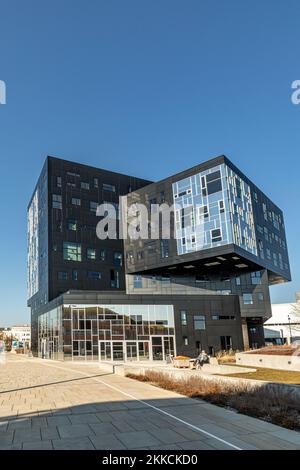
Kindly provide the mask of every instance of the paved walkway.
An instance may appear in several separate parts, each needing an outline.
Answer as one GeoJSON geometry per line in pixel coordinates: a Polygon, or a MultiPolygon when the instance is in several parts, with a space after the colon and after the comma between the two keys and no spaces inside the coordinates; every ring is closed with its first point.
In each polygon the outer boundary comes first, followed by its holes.
{"type": "Polygon", "coordinates": [[[153,449],[157,450],[190,449],[194,450],[215,449],[300,449],[300,433],[295,432],[200,401],[192,399],[139,382],[105,372],[95,364],[85,364],[67,363],[15,356],[8,353],[6,363],[0,365],[0,449],[153,449]]]}

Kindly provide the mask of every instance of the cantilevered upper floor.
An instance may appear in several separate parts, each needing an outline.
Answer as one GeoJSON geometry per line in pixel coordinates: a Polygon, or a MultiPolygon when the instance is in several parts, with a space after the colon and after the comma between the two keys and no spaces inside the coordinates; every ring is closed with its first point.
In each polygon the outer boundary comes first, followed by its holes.
{"type": "Polygon", "coordinates": [[[126,196],[127,207],[136,204],[144,204],[150,211],[161,211],[159,205],[163,204],[167,207],[173,206],[170,221],[170,237],[165,239],[160,226],[159,236],[155,239],[130,239],[125,239],[126,270],[128,274],[139,273],[156,273],[169,271],[173,274],[191,273],[231,275],[267,269],[270,285],[291,280],[283,214],[281,210],[225,156],[220,156],[158,182],[150,184],[126,196]]]}

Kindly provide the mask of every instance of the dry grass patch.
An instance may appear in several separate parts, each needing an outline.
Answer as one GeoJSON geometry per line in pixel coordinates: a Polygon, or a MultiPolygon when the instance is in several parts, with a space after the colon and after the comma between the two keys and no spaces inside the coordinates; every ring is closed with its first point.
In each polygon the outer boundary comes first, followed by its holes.
{"type": "Polygon", "coordinates": [[[202,377],[192,377],[185,379],[177,379],[160,372],[148,371],[144,374],[127,374],[127,377],[152,384],[160,387],[164,389],[173,391],[192,398],[202,399],[216,405],[227,407],[234,409],[241,413],[268,421],[287,428],[296,430],[300,430],[300,402],[299,398],[294,396],[291,391],[279,389],[278,387],[269,385],[254,388],[247,384],[243,383],[234,384],[215,381],[209,381],[202,377]]]}

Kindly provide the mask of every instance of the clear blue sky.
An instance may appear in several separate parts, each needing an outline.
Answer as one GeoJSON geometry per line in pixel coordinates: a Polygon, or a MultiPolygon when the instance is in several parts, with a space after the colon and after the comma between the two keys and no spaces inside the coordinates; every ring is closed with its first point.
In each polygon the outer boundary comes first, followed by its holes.
{"type": "Polygon", "coordinates": [[[26,306],[26,207],[44,160],[47,154],[155,180],[187,168],[216,155],[225,154],[284,210],[293,282],[271,289],[273,301],[293,301],[295,291],[300,289],[300,268],[299,239],[300,107],[292,104],[290,98],[292,81],[300,78],[299,56],[300,30],[299,25],[300,1],[244,0],[125,0],[0,0],[0,79],[7,83],[7,105],[0,105],[1,215],[0,249],[1,253],[0,285],[1,299],[0,325],[29,320],[29,312],[26,306]]]}

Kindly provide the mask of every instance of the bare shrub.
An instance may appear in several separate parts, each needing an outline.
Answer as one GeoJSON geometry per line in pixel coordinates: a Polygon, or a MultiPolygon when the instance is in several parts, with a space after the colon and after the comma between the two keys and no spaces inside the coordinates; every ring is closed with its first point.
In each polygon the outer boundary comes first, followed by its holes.
{"type": "Polygon", "coordinates": [[[286,390],[273,384],[254,387],[244,382],[234,383],[207,380],[203,377],[197,377],[193,376],[185,379],[178,379],[162,372],[146,371],[145,375],[127,374],[127,377],[135,379],[144,382],[149,382],[164,389],[173,391],[192,398],[202,399],[219,406],[229,407],[241,413],[251,416],[259,418],[290,429],[300,430],[300,399],[290,390],[286,390]]]}

